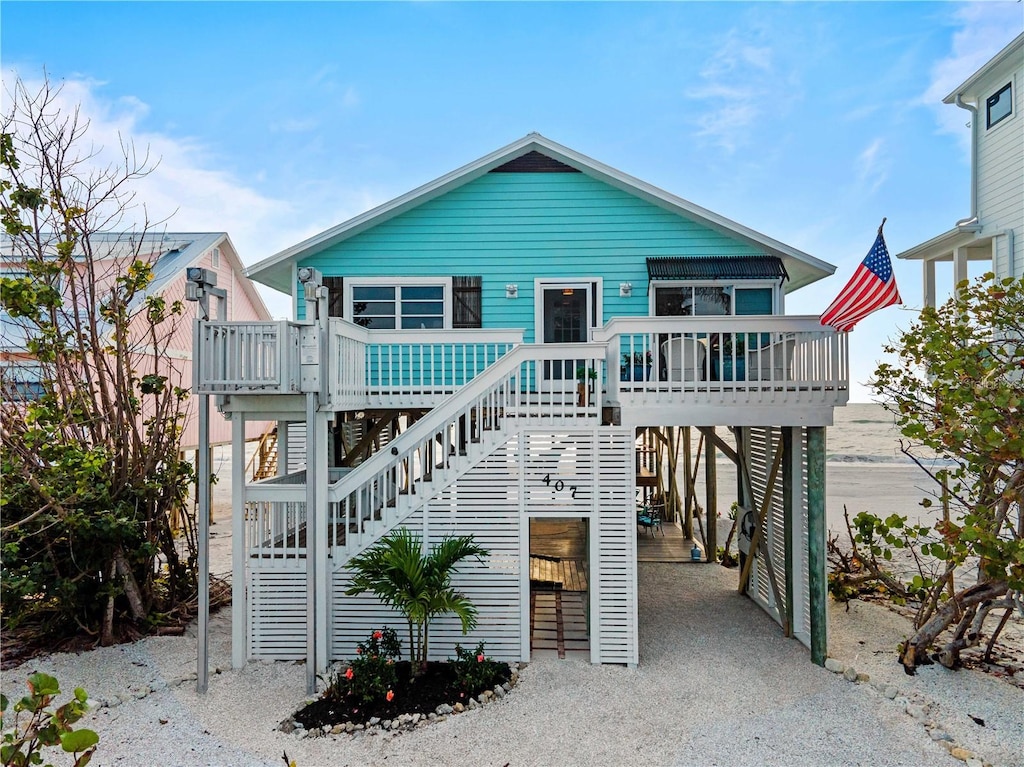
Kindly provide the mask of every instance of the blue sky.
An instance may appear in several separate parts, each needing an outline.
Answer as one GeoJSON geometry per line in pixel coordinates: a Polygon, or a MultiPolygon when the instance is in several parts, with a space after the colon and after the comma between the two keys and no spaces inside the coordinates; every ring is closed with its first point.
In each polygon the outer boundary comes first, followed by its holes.
{"type": "MultiPolygon", "coordinates": [[[[534,131],[838,266],[837,275],[787,297],[788,313],[819,314],[867,253],[883,215],[890,252],[894,254],[945,231],[970,211],[967,113],[940,100],[1024,29],[1021,2],[926,3],[303,3],[5,2],[0,10],[0,52],[5,88],[16,75],[31,83],[64,82],[63,98],[92,120],[91,138],[109,151],[124,136],[149,149],[161,166],[138,187],[150,218],[170,217],[169,230],[227,231],[249,265],[534,131]]],[[[920,264],[893,264],[906,308],[882,310],[861,323],[850,336],[854,401],[869,401],[868,380],[885,340],[910,323],[921,300],[920,264]]],[[[289,306],[279,294],[265,293],[273,312],[284,316],[289,306]]],[[[940,289],[948,288],[952,273],[939,269],[940,289]]]]}

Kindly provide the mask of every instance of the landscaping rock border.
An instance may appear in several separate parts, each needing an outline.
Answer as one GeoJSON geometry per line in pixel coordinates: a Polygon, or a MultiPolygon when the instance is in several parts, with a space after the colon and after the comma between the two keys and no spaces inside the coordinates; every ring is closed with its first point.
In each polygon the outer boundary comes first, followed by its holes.
{"type": "Polygon", "coordinates": [[[858,673],[854,667],[834,658],[830,657],[825,660],[824,668],[854,684],[867,684],[885,699],[892,701],[904,713],[921,724],[932,739],[941,745],[955,758],[966,763],[967,767],[994,767],[991,763],[955,741],[944,725],[933,720],[931,713],[934,703],[918,693],[909,693],[902,696],[897,686],[880,683],[872,683],[869,675],[865,673],[858,673]]]}
{"type": "Polygon", "coordinates": [[[371,736],[383,734],[394,736],[432,724],[446,721],[449,717],[476,710],[505,698],[518,683],[521,669],[526,667],[526,663],[515,662],[508,664],[511,672],[509,681],[486,690],[466,703],[442,704],[429,714],[402,714],[395,718],[382,720],[374,716],[364,724],[349,722],[342,724],[330,725],[308,730],[292,716],[281,722],[278,729],[287,734],[292,734],[302,738],[310,738],[347,735],[352,736],[371,736]]]}

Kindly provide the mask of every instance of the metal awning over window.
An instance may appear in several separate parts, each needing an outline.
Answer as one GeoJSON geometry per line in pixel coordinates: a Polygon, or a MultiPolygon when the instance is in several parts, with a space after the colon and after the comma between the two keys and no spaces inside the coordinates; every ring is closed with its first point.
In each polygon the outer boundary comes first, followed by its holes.
{"type": "Polygon", "coordinates": [[[684,280],[688,281],[701,280],[752,279],[788,279],[788,275],[781,259],[777,256],[763,255],[747,256],[654,257],[647,259],[649,280],[684,280]]]}

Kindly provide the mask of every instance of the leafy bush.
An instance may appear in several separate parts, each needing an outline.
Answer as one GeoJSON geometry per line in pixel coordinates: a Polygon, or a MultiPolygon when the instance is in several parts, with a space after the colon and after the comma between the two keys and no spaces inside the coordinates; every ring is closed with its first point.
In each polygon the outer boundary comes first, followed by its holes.
{"type": "Polygon", "coordinates": [[[507,664],[487,659],[484,650],[484,643],[482,640],[473,651],[466,650],[457,644],[455,648],[457,658],[449,661],[455,669],[459,686],[466,691],[474,691],[490,688],[507,678],[507,664]]]}
{"type": "Polygon", "coordinates": [[[425,554],[421,536],[405,528],[398,528],[346,563],[346,568],[353,572],[352,585],[344,592],[351,597],[371,590],[384,604],[399,610],[408,622],[410,656],[415,674],[425,669],[428,655],[430,621],[439,614],[452,613],[459,617],[464,635],[476,625],[477,610],[469,599],[454,589],[450,579],[464,559],[474,557],[479,561],[489,555],[488,551],[475,544],[472,536],[446,537],[425,554]]]}
{"type": "Polygon", "coordinates": [[[48,708],[60,691],[58,679],[43,673],[36,673],[27,678],[29,693],[13,706],[14,722],[9,722],[7,712],[10,701],[0,694],[0,728],[5,729],[0,754],[4,767],[24,767],[43,764],[42,749],[59,746],[66,752],[75,755],[74,767],[83,767],[90,762],[100,737],[90,729],[73,729],[72,725],[81,719],[87,710],[87,694],[82,688],[76,688],[73,699],[53,711],[48,708]],[[22,721],[21,714],[28,712],[28,721],[22,721]]]}
{"type": "Polygon", "coordinates": [[[400,642],[394,629],[385,628],[373,631],[366,642],[358,643],[355,658],[350,661],[348,668],[344,671],[337,671],[330,681],[325,696],[342,702],[350,697],[364,703],[376,701],[382,698],[389,701],[393,698],[397,680],[395,662],[401,658],[400,642]]]}
{"type": "MultiPolygon", "coordinates": [[[[903,434],[902,450],[922,468],[935,483],[936,518],[929,530],[911,525],[896,514],[884,519],[862,514],[854,520],[869,566],[878,557],[889,560],[892,548],[905,548],[918,564],[919,573],[907,586],[921,605],[915,620],[916,632],[901,647],[901,660],[908,672],[929,661],[936,646],[940,663],[952,668],[959,663],[961,650],[981,643],[984,624],[990,615],[1012,615],[1024,591],[1024,393],[1024,279],[1008,278],[996,281],[990,272],[974,282],[961,281],[954,296],[940,308],[925,307],[917,321],[884,350],[899,357],[898,364],[880,363],[871,384],[903,434]],[[919,566],[924,557],[938,564],[933,575],[919,566]],[[948,629],[952,629],[947,640],[938,639],[948,629]]],[[[1000,619],[988,640],[988,653],[1007,617],[1000,619]]],[[[933,508],[932,498],[924,498],[921,506],[933,508]]]]}
{"type": "Polygon", "coordinates": [[[147,238],[144,221],[137,231],[116,236],[96,228],[117,222],[129,206],[132,182],[143,179],[149,170],[126,145],[124,159],[103,170],[90,170],[87,125],[59,107],[58,92],[47,84],[34,94],[20,81],[13,84],[5,113],[0,116],[0,224],[8,237],[4,260],[15,269],[0,279],[0,308],[38,367],[39,379],[29,392],[10,366],[0,369],[0,513],[4,517],[0,567],[3,629],[28,628],[48,642],[79,632],[109,643],[134,633],[193,597],[196,587],[194,530],[186,526],[184,542],[176,540],[169,519],[186,502],[192,467],[178,458],[188,391],[172,384],[177,364],[168,351],[184,307],[151,292],[154,276],[153,238],[147,238]]]}

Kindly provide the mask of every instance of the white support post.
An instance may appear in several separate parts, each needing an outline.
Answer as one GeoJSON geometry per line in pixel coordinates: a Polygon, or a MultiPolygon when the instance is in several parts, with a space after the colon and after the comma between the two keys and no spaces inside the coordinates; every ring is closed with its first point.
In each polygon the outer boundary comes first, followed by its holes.
{"type": "Polygon", "coordinates": [[[277,446],[277,475],[281,476],[288,473],[289,459],[289,429],[291,421],[278,421],[277,446]]]}
{"type": "Polygon", "coordinates": [[[315,506],[312,523],[316,531],[315,540],[316,551],[315,591],[316,673],[326,672],[329,641],[328,585],[329,581],[328,540],[328,490],[329,474],[328,470],[327,429],[328,413],[318,412],[315,417],[313,438],[316,444],[315,461],[316,461],[315,506]]]}
{"type": "Polygon", "coordinates": [[[319,480],[317,473],[319,462],[317,454],[319,447],[315,438],[316,396],[315,392],[307,392],[306,397],[306,457],[307,461],[305,498],[306,512],[305,526],[306,534],[306,668],[307,695],[312,695],[316,693],[317,657],[316,608],[317,604],[316,594],[318,557],[317,525],[314,521],[317,514],[317,498],[316,487],[319,480]]]}
{"type": "MultiPolygon", "coordinates": [[[[197,489],[198,501],[198,543],[197,560],[198,574],[197,687],[197,692],[203,694],[208,690],[209,604],[209,538],[211,489],[210,482],[209,407],[209,394],[200,393],[198,407],[197,489]]],[[[216,287],[216,274],[206,269],[190,266],[186,271],[186,300],[198,302],[193,328],[193,350],[201,350],[201,323],[210,319],[209,298],[216,299],[217,319],[225,320],[227,291],[216,287]]],[[[204,357],[201,352],[193,365],[193,390],[198,391],[203,380],[204,357]]]]}
{"type": "Polygon", "coordinates": [[[925,260],[922,262],[923,272],[922,276],[923,290],[923,306],[933,308],[936,306],[936,262],[933,260],[925,260]]]}
{"type": "MultiPolygon", "coordinates": [[[[199,611],[197,637],[197,692],[204,693],[208,690],[208,651],[209,643],[208,634],[209,612],[209,531],[210,487],[209,414],[209,395],[200,393],[198,407],[198,424],[199,436],[197,482],[198,507],[197,514],[198,538],[197,542],[198,590],[199,611]]],[[[196,334],[198,338],[198,319],[196,334]]]]}
{"type": "Polygon", "coordinates": [[[520,632],[520,660],[527,663],[530,659],[531,596],[530,591],[530,520],[526,506],[525,464],[527,451],[525,434],[520,430],[518,438],[517,472],[518,476],[519,521],[520,529],[519,539],[520,545],[520,593],[521,609],[520,632]]]}
{"type": "Polygon", "coordinates": [[[246,581],[245,530],[245,419],[243,413],[233,413],[232,418],[232,512],[231,516],[232,538],[232,667],[238,669],[243,667],[248,657],[248,646],[246,633],[248,609],[246,581]]]}
{"type": "Polygon", "coordinates": [[[960,282],[968,279],[968,261],[967,257],[968,253],[966,247],[959,247],[953,250],[953,276],[954,290],[960,282]]]}
{"type": "MultiPolygon", "coordinates": [[[[589,563],[589,571],[587,577],[589,603],[587,632],[590,638],[591,654],[591,663],[598,666],[601,662],[602,651],[600,626],[602,615],[601,606],[600,569],[602,558],[600,545],[602,525],[601,500],[603,496],[600,472],[594,471],[594,486],[588,525],[589,563]]],[[[599,429],[594,429],[591,435],[595,466],[601,466],[603,458],[599,429]]],[[[635,482],[635,470],[632,474],[635,482]]]]}

